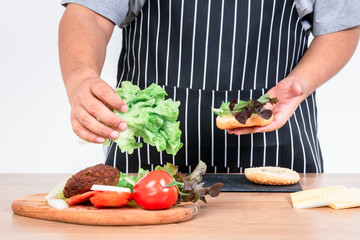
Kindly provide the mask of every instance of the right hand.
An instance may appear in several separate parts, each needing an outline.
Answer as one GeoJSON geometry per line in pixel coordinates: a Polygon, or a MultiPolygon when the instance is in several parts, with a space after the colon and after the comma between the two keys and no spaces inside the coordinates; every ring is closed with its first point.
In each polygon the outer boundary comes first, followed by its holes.
{"type": "Polygon", "coordinates": [[[106,138],[111,139],[118,139],[120,132],[126,130],[127,126],[126,122],[111,111],[113,108],[121,112],[125,112],[129,109],[126,104],[105,81],[99,78],[90,78],[83,81],[74,89],[68,89],[68,95],[71,108],[71,124],[76,135],[87,141],[95,143],[103,143],[106,138]]]}

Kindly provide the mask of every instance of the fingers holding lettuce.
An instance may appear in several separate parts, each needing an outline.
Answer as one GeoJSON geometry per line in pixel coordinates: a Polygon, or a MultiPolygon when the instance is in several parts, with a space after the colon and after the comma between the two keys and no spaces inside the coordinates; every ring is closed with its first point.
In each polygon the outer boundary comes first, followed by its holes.
{"type": "Polygon", "coordinates": [[[69,97],[72,108],[71,113],[71,122],[73,127],[73,131],[81,138],[87,141],[97,143],[103,143],[109,146],[111,139],[116,143],[122,152],[133,153],[134,149],[141,147],[142,143],[138,141],[138,137],[142,138],[144,142],[156,147],[158,151],[165,151],[169,154],[175,155],[182,146],[180,124],[177,120],[179,112],[180,101],[174,102],[171,98],[165,99],[167,95],[165,90],[157,84],[153,84],[142,90],[137,86],[128,81],[123,81],[120,88],[114,90],[106,83],[103,80],[94,78],[86,81],[76,90],[70,95],[75,97],[69,97]]]}
{"type": "Polygon", "coordinates": [[[75,88],[68,90],[69,99],[71,107],[71,122],[74,132],[81,138],[87,141],[95,143],[104,143],[108,139],[116,139],[120,136],[119,131],[123,131],[126,130],[127,126],[126,122],[120,117],[116,115],[113,111],[114,110],[121,112],[126,112],[128,109],[127,105],[106,82],[99,78],[91,78],[84,81],[75,88]]]}

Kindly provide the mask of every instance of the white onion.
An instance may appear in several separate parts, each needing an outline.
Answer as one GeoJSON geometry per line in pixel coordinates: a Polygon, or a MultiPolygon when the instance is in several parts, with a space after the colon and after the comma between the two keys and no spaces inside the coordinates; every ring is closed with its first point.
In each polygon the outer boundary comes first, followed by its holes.
{"type": "Polygon", "coordinates": [[[131,193],[131,190],[128,188],[114,186],[102,185],[98,185],[94,184],[91,188],[91,190],[100,191],[107,191],[122,192],[126,192],[131,193]]]}
{"type": "Polygon", "coordinates": [[[69,207],[69,205],[62,199],[48,199],[47,201],[49,205],[50,206],[56,209],[65,209],[69,207]]]}

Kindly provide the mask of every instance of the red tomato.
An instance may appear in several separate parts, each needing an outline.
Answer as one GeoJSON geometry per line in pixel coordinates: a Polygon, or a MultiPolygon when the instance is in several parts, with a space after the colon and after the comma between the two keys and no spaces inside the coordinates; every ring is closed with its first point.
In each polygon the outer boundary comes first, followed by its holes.
{"type": "Polygon", "coordinates": [[[145,209],[153,209],[151,210],[160,209],[166,209],[174,205],[178,198],[178,191],[175,186],[165,187],[169,183],[173,182],[173,178],[164,170],[155,170],[150,172],[144,177],[136,183],[133,192],[133,197],[137,204],[138,204],[145,209]]]}

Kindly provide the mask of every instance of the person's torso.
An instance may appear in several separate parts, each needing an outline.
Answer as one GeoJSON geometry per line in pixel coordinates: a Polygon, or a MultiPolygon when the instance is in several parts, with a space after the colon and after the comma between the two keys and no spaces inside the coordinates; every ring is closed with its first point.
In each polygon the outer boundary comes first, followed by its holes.
{"type": "Polygon", "coordinates": [[[182,172],[192,171],[200,159],[208,164],[208,172],[241,172],[246,167],[269,165],[274,166],[284,166],[303,172],[322,172],[322,160],[317,138],[315,97],[312,95],[302,103],[295,113],[282,128],[273,132],[240,136],[230,135],[215,126],[215,116],[211,111],[211,107],[219,107],[222,101],[229,101],[234,98],[240,100],[257,99],[289,74],[306,51],[308,34],[303,28],[295,7],[293,0],[276,1],[258,0],[194,0],[148,0],[139,15],[123,32],[123,47],[119,61],[118,84],[122,81],[127,80],[144,88],[153,83],[162,85],[172,99],[181,101],[179,119],[181,123],[183,147],[175,157],[157,151],[150,146],[145,146],[132,155],[122,154],[115,147],[108,154],[107,163],[112,164],[125,171],[134,172],[139,167],[151,169],[158,164],[162,164],[168,161],[178,165],[182,172]]]}

